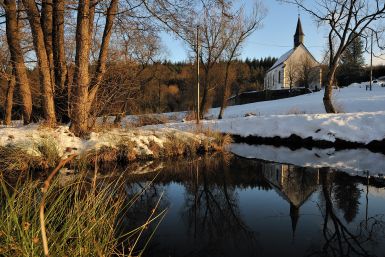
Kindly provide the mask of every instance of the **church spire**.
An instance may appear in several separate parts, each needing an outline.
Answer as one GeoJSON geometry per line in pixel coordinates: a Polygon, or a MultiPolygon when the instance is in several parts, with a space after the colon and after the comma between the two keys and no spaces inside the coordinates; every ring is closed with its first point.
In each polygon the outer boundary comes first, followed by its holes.
{"type": "Polygon", "coordinates": [[[294,204],[290,202],[290,214],[292,226],[292,230],[293,242],[295,238],[295,234],[299,217],[299,207],[295,206],[294,204]]]}
{"type": "Polygon", "coordinates": [[[294,37],[294,48],[298,47],[299,45],[304,44],[304,38],[305,34],[303,33],[301,21],[299,15],[298,19],[296,31],[294,37]]]}

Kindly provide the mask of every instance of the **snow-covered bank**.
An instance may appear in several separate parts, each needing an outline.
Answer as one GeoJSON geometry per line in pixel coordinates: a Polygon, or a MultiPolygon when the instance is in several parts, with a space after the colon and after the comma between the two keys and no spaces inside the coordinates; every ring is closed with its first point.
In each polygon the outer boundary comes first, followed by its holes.
{"type": "Polygon", "coordinates": [[[0,146],[11,145],[16,145],[26,149],[33,151],[34,145],[43,139],[49,140],[56,145],[62,155],[67,154],[69,151],[81,154],[90,150],[94,150],[99,149],[104,146],[109,147],[116,147],[121,141],[126,139],[135,143],[136,151],[151,156],[152,152],[149,148],[150,141],[158,144],[161,148],[171,135],[172,136],[186,140],[201,140],[205,136],[202,134],[195,134],[183,131],[178,131],[174,129],[147,130],[127,129],[114,129],[97,133],[91,133],[89,139],[82,139],[73,135],[69,130],[68,126],[60,126],[55,129],[46,128],[37,124],[32,124],[32,125],[13,128],[15,127],[1,128],[0,131],[0,146]]]}
{"type": "MultiPolygon", "coordinates": [[[[210,119],[202,121],[200,126],[220,132],[243,137],[280,138],[284,139],[294,135],[304,139],[310,139],[317,141],[335,142],[338,140],[357,143],[365,145],[375,141],[381,141],[385,139],[385,88],[375,85],[372,91],[365,91],[365,83],[360,84],[353,84],[348,87],[336,90],[334,94],[334,104],[341,113],[337,114],[326,114],[323,105],[323,91],[291,98],[227,107],[223,120],[210,119]]],[[[195,129],[195,122],[176,122],[160,125],[148,126],[144,128],[173,128],[186,131],[195,129]]],[[[209,110],[208,116],[214,118],[219,110],[214,108],[209,110]]]]}
{"type": "Polygon", "coordinates": [[[343,171],[354,176],[366,176],[366,171],[371,176],[384,178],[385,172],[385,155],[371,152],[365,149],[347,150],[337,151],[334,149],[320,149],[314,148],[310,150],[302,148],[294,151],[285,147],[277,147],[266,145],[231,144],[230,150],[235,154],[242,157],[288,164],[292,164],[298,166],[305,167],[322,168],[326,167],[343,171]]]}
{"type": "Polygon", "coordinates": [[[166,128],[157,130],[131,129],[112,129],[96,133],[92,133],[88,139],[82,139],[74,136],[69,130],[68,126],[61,126],[55,129],[48,128],[34,124],[35,125],[24,126],[16,128],[4,128],[0,129],[0,171],[11,172],[24,171],[30,169],[46,169],[55,167],[59,160],[71,154],[77,153],[84,164],[94,164],[96,161],[101,162],[132,162],[136,160],[143,160],[169,158],[179,156],[187,156],[191,157],[201,153],[221,151],[231,142],[218,133],[206,132],[195,132],[195,133],[166,128]]]}
{"type": "MultiPolygon", "coordinates": [[[[304,139],[309,138],[322,141],[334,142],[338,139],[350,142],[368,144],[374,141],[382,141],[385,137],[385,111],[380,112],[366,113],[324,114],[276,115],[266,116],[255,116],[218,120],[202,121],[201,126],[216,131],[233,135],[237,135],[242,137],[255,136],[267,138],[275,138],[273,137],[287,138],[292,135],[296,135],[304,139]]],[[[187,131],[195,128],[196,124],[192,122],[188,123],[176,123],[159,126],[148,126],[147,128],[164,127],[187,131]]]]}

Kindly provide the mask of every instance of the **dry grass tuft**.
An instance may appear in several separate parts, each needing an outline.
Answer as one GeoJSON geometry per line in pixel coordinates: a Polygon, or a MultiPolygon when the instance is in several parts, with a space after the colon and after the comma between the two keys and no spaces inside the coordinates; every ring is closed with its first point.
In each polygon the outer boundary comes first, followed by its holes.
{"type": "Polygon", "coordinates": [[[121,124],[122,123],[106,122],[104,123],[96,123],[92,130],[97,133],[103,132],[107,132],[112,130],[114,129],[118,129],[122,127],[121,124]]]}
{"type": "Polygon", "coordinates": [[[169,120],[167,116],[163,115],[142,115],[137,117],[137,120],[134,125],[136,126],[134,127],[141,127],[149,125],[155,125],[164,124],[168,122],[169,122],[169,120]]]}
{"type": "Polygon", "coordinates": [[[215,131],[213,131],[210,129],[204,129],[199,133],[202,133],[205,137],[202,141],[202,146],[205,152],[224,152],[228,150],[228,147],[233,141],[232,137],[228,134],[223,134],[219,132],[215,131]]]}
{"type": "Polygon", "coordinates": [[[289,115],[295,115],[306,114],[306,111],[303,111],[295,107],[294,107],[290,109],[289,110],[286,114],[289,115]]]}
{"type": "Polygon", "coordinates": [[[181,156],[185,154],[187,146],[187,142],[184,141],[179,137],[172,133],[170,133],[166,136],[167,140],[166,140],[163,145],[164,149],[164,153],[165,157],[168,157],[181,156]]]}
{"type": "Polygon", "coordinates": [[[136,159],[137,157],[136,144],[128,138],[123,138],[119,143],[117,147],[119,150],[119,155],[118,157],[119,161],[123,161],[124,162],[128,161],[132,161],[136,159]]]}
{"type": "Polygon", "coordinates": [[[197,116],[197,115],[195,111],[191,111],[187,112],[187,113],[184,119],[186,121],[191,121],[196,120],[197,116]]]}
{"type": "Polygon", "coordinates": [[[156,159],[164,156],[164,149],[157,143],[153,140],[150,140],[148,146],[149,150],[153,153],[153,158],[156,159]]]}
{"type": "Polygon", "coordinates": [[[42,157],[47,163],[48,167],[55,167],[60,160],[61,159],[60,155],[60,151],[55,140],[52,138],[46,137],[41,140],[37,145],[37,149],[40,153],[42,157]]]}
{"type": "Polygon", "coordinates": [[[87,152],[86,157],[87,161],[92,164],[97,163],[95,162],[101,163],[112,162],[116,162],[118,159],[119,154],[119,150],[117,148],[105,146],[102,146],[100,149],[94,150],[87,152]]]}
{"type": "Polygon", "coordinates": [[[28,153],[23,149],[19,147],[10,145],[4,147],[0,147],[0,171],[8,175],[17,175],[21,172],[27,171],[31,169],[47,168],[47,164],[42,157],[32,155],[28,153]]]}
{"type": "Polygon", "coordinates": [[[44,170],[55,167],[60,159],[60,151],[55,141],[51,138],[44,138],[39,142],[35,144],[33,152],[27,152],[27,150],[20,146],[11,145],[7,145],[0,148],[0,171],[4,172],[8,176],[17,175],[21,172],[25,172],[29,170],[44,170]]]}

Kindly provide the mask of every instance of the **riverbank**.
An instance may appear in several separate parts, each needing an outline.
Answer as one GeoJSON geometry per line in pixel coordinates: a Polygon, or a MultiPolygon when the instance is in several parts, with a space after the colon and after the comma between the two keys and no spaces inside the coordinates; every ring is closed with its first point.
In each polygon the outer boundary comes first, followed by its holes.
{"type": "Polygon", "coordinates": [[[285,115],[253,116],[219,120],[206,120],[197,125],[193,122],[179,123],[174,123],[145,127],[146,129],[165,128],[171,128],[186,131],[191,131],[200,128],[216,131],[234,136],[237,141],[259,144],[263,144],[282,145],[292,147],[315,147],[326,148],[335,147],[340,149],[367,148],[379,152],[384,152],[385,146],[385,111],[367,112],[352,113],[330,114],[297,114],[285,115]]]}
{"type": "Polygon", "coordinates": [[[121,162],[126,163],[141,160],[169,158],[179,156],[193,156],[208,152],[223,151],[231,142],[231,138],[209,130],[190,131],[190,132],[167,128],[153,130],[149,129],[131,129],[113,128],[91,133],[89,138],[84,139],[74,136],[69,130],[68,126],[60,126],[53,129],[37,124],[27,126],[0,128],[0,170],[11,173],[33,169],[44,170],[54,168],[60,160],[74,154],[78,155],[76,162],[81,166],[93,165],[97,162],[121,162]]]}
{"type": "MultiPolygon", "coordinates": [[[[335,90],[333,94],[334,104],[339,113],[335,114],[327,114],[324,109],[322,100],[324,91],[317,92],[305,95],[284,99],[226,107],[222,121],[216,119],[219,108],[210,109],[198,127],[213,130],[232,135],[239,141],[256,144],[263,144],[282,145],[295,148],[302,147],[313,147],[328,148],[333,147],[341,149],[367,148],[373,151],[384,153],[385,145],[385,88],[375,84],[372,91],[365,90],[365,83],[355,83],[347,87],[335,90]]],[[[172,128],[187,131],[195,130],[198,126],[192,121],[183,123],[181,119],[164,124],[143,127],[152,129],[159,128],[172,128]]],[[[179,114],[174,112],[173,116],[177,117],[179,114]]],[[[126,121],[131,119],[127,116],[126,121]]]]}

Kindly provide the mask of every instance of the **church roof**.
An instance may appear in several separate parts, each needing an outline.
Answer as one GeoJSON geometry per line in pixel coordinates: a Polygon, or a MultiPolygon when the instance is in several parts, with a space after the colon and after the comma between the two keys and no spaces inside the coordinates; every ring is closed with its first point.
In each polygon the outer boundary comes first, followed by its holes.
{"type": "Polygon", "coordinates": [[[295,50],[295,49],[296,48],[292,49],[287,52],[280,57],[273,65],[268,71],[272,70],[283,63],[292,55],[295,50]]]}
{"type": "Polygon", "coordinates": [[[290,50],[281,56],[273,65],[267,72],[268,72],[274,69],[282,64],[287,61],[290,57],[299,47],[303,47],[308,53],[311,58],[314,59],[318,64],[318,62],[306,47],[302,43],[301,45],[290,50]]]}

